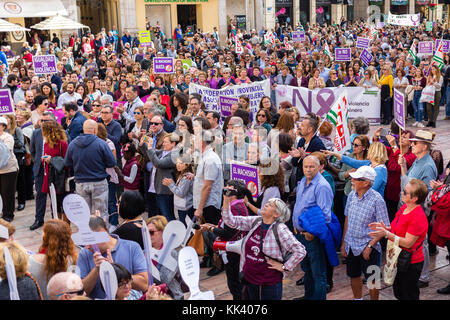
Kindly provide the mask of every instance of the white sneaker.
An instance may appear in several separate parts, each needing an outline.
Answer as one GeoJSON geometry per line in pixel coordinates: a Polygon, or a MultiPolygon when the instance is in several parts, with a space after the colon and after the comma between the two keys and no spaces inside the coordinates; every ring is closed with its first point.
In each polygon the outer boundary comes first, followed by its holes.
{"type": "Polygon", "coordinates": [[[422,122],[418,122],[418,123],[417,127],[424,128],[425,126],[422,122]]]}
{"type": "Polygon", "coordinates": [[[418,122],[416,121],[411,125],[414,127],[416,127],[418,124],[418,122]]]}

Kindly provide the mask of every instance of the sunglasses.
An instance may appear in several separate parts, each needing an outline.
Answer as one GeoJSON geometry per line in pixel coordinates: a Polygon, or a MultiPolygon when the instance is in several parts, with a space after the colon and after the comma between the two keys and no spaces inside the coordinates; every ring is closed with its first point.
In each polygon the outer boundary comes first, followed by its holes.
{"type": "Polygon", "coordinates": [[[101,105],[99,104],[92,104],[92,107],[101,107],[101,105]]]}
{"type": "Polygon", "coordinates": [[[150,125],[156,125],[154,126],[160,125],[163,123],[155,122],[150,122],[150,125]]]}
{"type": "Polygon", "coordinates": [[[83,288],[77,291],[65,292],[55,295],[57,296],[55,297],[59,297],[65,294],[78,295],[82,295],[84,294],[84,290],[83,288]]]}
{"type": "Polygon", "coordinates": [[[140,115],[142,113],[140,112],[134,112],[134,114],[140,115]]]}
{"type": "Polygon", "coordinates": [[[264,114],[259,114],[256,116],[260,117],[264,117],[265,119],[266,115],[264,114]]]}
{"type": "Polygon", "coordinates": [[[354,143],[353,146],[355,147],[359,147],[363,145],[355,143],[354,143]]]}

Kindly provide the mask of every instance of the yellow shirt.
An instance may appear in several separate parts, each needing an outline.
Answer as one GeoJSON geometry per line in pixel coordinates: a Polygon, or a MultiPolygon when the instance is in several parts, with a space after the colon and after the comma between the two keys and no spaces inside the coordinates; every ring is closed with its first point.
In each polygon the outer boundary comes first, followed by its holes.
{"type": "Polygon", "coordinates": [[[386,76],[382,75],[382,76],[378,82],[379,85],[389,85],[390,89],[390,95],[392,98],[393,92],[393,76],[391,75],[386,76]]]}

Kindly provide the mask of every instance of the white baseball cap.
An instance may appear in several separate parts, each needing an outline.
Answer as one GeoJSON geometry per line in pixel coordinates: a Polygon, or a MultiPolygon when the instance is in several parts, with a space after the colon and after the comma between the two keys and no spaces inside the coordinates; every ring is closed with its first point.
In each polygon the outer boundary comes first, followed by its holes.
{"type": "Polygon", "coordinates": [[[7,119],[3,117],[0,117],[0,124],[4,124],[6,127],[8,124],[7,119]]]}
{"type": "Polygon", "coordinates": [[[376,176],[376,172],[375,171],[372,167],[368,166],[363,166],[359,168],[354,172],[350,173],[350,176],[353,178],[357,179],[361,178],[366,179],[372,181],[374,181],[376,176]]]}

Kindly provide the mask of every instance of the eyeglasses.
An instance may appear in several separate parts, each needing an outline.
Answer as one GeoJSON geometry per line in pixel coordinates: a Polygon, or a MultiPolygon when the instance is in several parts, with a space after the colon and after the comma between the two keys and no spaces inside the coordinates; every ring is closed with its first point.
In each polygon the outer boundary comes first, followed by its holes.
{"type": "Polygon", "coordinates": [[[264,114],[258,114],[257,117],[264,117],[265,119],[266,115],[264,114]]]}
{"type": "Polygon", "coordinates": [[[118,286],[118,288],[123,288],[123,289],[127,287],[128,286],[132,286],[133,282],[133,280],[128,280],[130,281],[120,283],[118,286]]]}
{"type": "Polygon", "coordinates": [[[359,147],[363,145],[359,144],[355,143],[354,142],[353,147],[359,147]]]}
{"type": "Polygon", "coordinates": [[[55,297],[59,297],[65,294],[76,295],[80,295],[80,296],[84,294],[84,290],[83,288],[77,291],[65,292],[55,295],[57,296],[55,297]]]}
{"type": "Polygon", "coordinates": [[[150,122],[150,125],[156,125],[154,126],[160,125],[163,123],[155,122],[150,122]]]}

